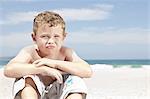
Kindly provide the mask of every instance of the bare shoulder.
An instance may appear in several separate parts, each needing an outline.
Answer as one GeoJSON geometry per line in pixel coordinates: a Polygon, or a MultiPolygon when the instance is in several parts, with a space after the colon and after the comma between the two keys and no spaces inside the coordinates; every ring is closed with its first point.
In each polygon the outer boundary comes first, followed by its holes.
{"type": "Polygon", "coordinates": [[[76,53],[72,48],[64,47],[62,47],[63,52],[65,55],[65,60],[68,61],[75,61],[73,62],[78,61],[83,61],[76,53]]]}
{"type": "Polygon", "coordinates": [[[35,46],[34,45],[31,45],[27,46],[21,49],[19,52],[10,62],[22,62],[29,63],[32,59],[32,55],[35,48],[35,46]]]}
{"type": "Polygon", "coordinates": [[[74,50],[65,46],[64,45],[61,49],[61,53],[65,55],[65,56],[72,55],[73,51],[74,50]]]}
{"type": "Polygon", "coordinates": [[[61,50],[61,54],[64,56],[66,61],[72,61],[72,56],[71,58],[73,50],[72,49],[65,46],[62,46],[61,50]]]}

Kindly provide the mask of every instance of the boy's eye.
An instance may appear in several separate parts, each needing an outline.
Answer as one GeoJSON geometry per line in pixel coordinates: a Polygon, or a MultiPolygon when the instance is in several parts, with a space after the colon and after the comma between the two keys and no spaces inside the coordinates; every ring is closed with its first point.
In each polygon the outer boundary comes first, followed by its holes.
{"type": "Polygon", "coordinates": [[[48,36],[42,35],[44,36],[40,36],[43,38],[48,38],[48,36]]]}
{"type": "Polygon", "coordinates": [[[59,35],[55,35],[54,37],[59,37],[59,35]]]}

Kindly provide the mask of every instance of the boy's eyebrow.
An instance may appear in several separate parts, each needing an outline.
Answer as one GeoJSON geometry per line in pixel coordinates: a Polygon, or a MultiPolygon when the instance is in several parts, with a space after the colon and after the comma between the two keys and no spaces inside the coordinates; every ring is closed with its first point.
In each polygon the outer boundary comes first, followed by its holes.
{"type": "Polygon", "coordinates": [[[47,34],[47,35],[52,33],[48,32],[42,32],[42,34],[47,34]]]}

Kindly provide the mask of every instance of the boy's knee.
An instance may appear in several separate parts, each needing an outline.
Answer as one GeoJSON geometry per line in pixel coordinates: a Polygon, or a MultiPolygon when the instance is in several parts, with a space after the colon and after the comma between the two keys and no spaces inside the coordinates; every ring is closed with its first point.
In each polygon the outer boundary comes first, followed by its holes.
{"type": "Polygon", "coordinates": [[[25,79],[25,86],[21,92],[21,95],[22,99],[29,99],[27,98],[31,99],[32,96],[32,99],[38,99],[39,95],[37,88],[32,78],[28,77],[26,78],[25,79]]]}
{"type": "Polygon", "coordinates": [[[32,99],[38,99],[36,98],[40,96],[37,88],[35,83],[31,77],[26,77],[25,80],[25,84],[23,89],[22,89],[18,92],[16,94],[14,99],[29,99],[27,98],[31,99],[30,97],[35,97],[33,98],[32,99]]]}
{"type": "Polygon", "coordinates": [[[21,95],[21,99],[38,99],[39,95],[33,87],[25,87],[21,92],[20,97],[21,95]]]}

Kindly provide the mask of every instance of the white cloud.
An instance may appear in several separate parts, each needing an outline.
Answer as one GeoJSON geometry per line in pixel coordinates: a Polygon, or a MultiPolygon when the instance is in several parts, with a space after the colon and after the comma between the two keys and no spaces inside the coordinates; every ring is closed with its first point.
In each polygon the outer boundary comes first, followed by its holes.
{"type": "Polygon", "coordinates": [[[106,11],[100,8],[86,9],[88,8],[83,8],[79,9],[69,9],[55,10],[54,11],[59,13],[65,18],[63,19],[74,21],[87,21],[100,20],[104,20],[108,18],[110,14],[110,11],[106,10],[108,11],[106,11]]]}
{"type": "Polygon", "coordinates": [[[112,28],[113,27],[105,29],[101,31],[100,30],[102,29],[94,28],[85,30],[85,29],[71,33],[70,32],[66,42],[70,43],[79,44],[89,44],[87,43],[92,44],[109,45],[126,44],[138,44],[136,45],[143,44],[150,45],[150,41],[149,40],[150,36],[149,34],[150,30],[143,29],[139,28],[128,28],[120,29],[112,28]]]}
{"type": "Polygon", "coordinates": [[[21,46],[32,43],[31,40],[32,40],[30,36],[32,35],[29,33],[9,33],[9,35],[2,35],[0,36],[1,38],[2,43],[0,44],[0,48],[13,48],[21,46]]]}
{"type": "Polygon", "coordinates": [[[108,11],[112,10],[114,7],[113,5],[107,4],[96,4],[93,6],[100,8],[98,9],[102,9],[108,11]]]}
{"type": "MultiPolygon", "coordinates": [[[[111,10],[112,10],[113,6],[109,5],[97,5],[99,6],[95,6],[90,8],[82,8],[78,9],[74,8],[75,9],[71,8],[67,8],[57,9],[53,9],[50,11],[54,11],[58,13],[67,21],[69,20],[70,21],[87,21],[100,20],[104,20],[108,18],[109,18],[111,10]]],[[[32,22],[32,21],[34,17],[35,16],[40,12],[33,11],[35,12],[31,11],[28,11],[30,12],[15,12],[8,15],[6,15],[5,19],[1,20],[0,21],[1,26],[3,24],[18,24],[24,22],[32,22]]]]}
{"type": "Polygon", "coordinates": [[[17,12],[10,14],[7,16],[6,17],[5,21],[4,18],[1,22],[0,20],[0,24],[12,24],[10,25],[18,24],[24,22],[31,22],[34,18],[34,16],[38,13],[36,12],[17,12]]]}
{"type": "Polygon", "coordinates": [[[8,34],[4,35],[0,35],[0,57],[5,56],[12,56],[16,54],[16,52],[17,54],[19,50],[25,46],[33,43],[31,37],[30,38],[31,34],[30,33],[24,32],[20,33],[22,32],[18,33],[17,32],[15,33],[9,33],[9,36],[8,34]]]}

